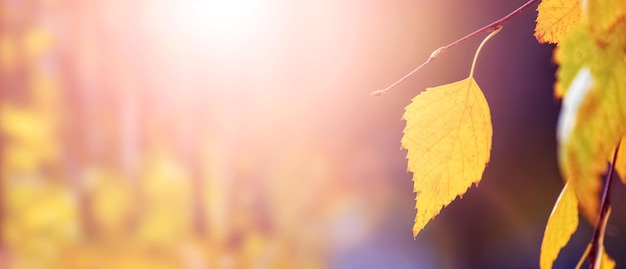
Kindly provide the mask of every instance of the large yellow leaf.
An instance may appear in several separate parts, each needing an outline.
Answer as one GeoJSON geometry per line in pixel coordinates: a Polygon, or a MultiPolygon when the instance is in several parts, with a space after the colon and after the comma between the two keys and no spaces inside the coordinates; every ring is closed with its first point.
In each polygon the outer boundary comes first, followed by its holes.
{"type": "Polygon", "coordinates": [[[536,21],[535,36],[538,41],[542,43],[560,43],[571,29],[579,22],[581,14],[581,6],[579,0],[543,0],[537,8],[538,16],[536,21]]]}
{"type": "Polygon", "coordinates": [[[414,190],[417,194],[416,206],[418,210],[413,229],[414,236],[433,218],[439,213],[442,208],[450,203],[458,196],[464,194],[471,184],[479,182],[490,156],[492,133],[492,127],[489,108],[486,100],[475,80],[471,77],[454,83],[428,89],[413,99],[411,104],[407,106],[403,118],[407,121],[402,141],[402,146],[407,149],[408,170],[413,172],[414,190]]]}
{"type": "Polygon", "coordinates": [[[595,0],[593,1],[586,1],[586,5],[583,13],[590,22],[591,31],[599,35],[605,35],[618,21],[623,20],[626,16],[626,0],[595,0]]]}
{"type": "Polygon", "coordinates": [[[587,23],[582,23],[574,29],[554,56],[560,65],[557,75],[558,81],[556,88],[557,96],[564,96],[565,100],[582,92],[585,94],[574,99],[579,99],[579,103],[571,113],[565,113],[565,106],[561,111],[559,129],[563,126],[562,122],[572,122],[567,131],[559,130],[559,165],[564,178],[570,181],[576,192],[583,214],[593,223],[598,219],[600,178],[606,169],[606,163],[612,154],[619,140],[626,131],[626,84],[624,80],[626,76],[626,21],[622,21],[612,26],[609,34],[597,36],[592,33],[587,23]],[[573,83],[586,73],[590,75],[583,87],[588,88],[580,92],[581,83],[573,83]]]}
{"type": "Polygon", "coordinates": [[[568,243],[571,237],[578,227],[578,202],[574,190],[567,182],[558,198],[551,214],[548,220],[541,247],[540,262],[540,268],[552,268],[552,266],[562,248],[568,243]]]}

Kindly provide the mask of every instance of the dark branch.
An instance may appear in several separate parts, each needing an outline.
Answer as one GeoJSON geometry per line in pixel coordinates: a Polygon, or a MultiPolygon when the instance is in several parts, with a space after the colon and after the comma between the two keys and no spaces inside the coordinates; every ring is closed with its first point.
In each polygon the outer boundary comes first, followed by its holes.
{"type": "Polygon", "coordinates": [[[439,56],[448,50],[456,46],[470,38],[482,33],[486,32],[490,32],[501,27],[512,18],[531,6],[539,0],[530,0],[515,10],[504,17],[485,26],[455,41],[445,46],[439,48],[434,51],[426,61],[404,76],[386,88],[381,90],[377,90],[370,93],[373,96],[381,96],[408,78],[428,64],[433,61],[439,56]]]}
{"type": "Polygon", "coordinates": [[[594,228],[592,239],[590,245],[590,250],[587,258],[591,269],[595,269],[596,264],[598,259],[601,259],[601,255],[600,251],[603,247],[603,239],[607,221],[611,205],[610,198],[610,191],[613,175],[615,171],[615,165],[618,155],[619,148],[621,143],[621,138],[614,151],[613,157],[609,167],[609,172],[607,178],[604,183],[604,186],[601,200],[600,211],[600,215],[598,220],[594,228]]]}

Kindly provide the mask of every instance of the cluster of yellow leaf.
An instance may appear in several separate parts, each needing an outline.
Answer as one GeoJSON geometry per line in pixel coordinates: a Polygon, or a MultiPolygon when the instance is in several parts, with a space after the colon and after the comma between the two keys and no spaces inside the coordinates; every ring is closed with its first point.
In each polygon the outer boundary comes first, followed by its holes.
{"type": "MultiPolygon", "coordinates": [[[[2,190],[2,233],[5,245],[11,251],[14,268],[43,268],[57,261],[61,250],[76,243],[80,235],[78,209],[75,195],[70,190],[54,168],[60,166],[60,111],[57,80],[41,64],[42,60],[50,51],[53,44],[50,34],[44,29],[34,25],[26,25],[24,31],[6,32],[0,33],[0,70],[3,79],[14,81],[3,85],[20,85],[23,102],[17,102],[8,97],[0,101],[0,133],[4,143],[1,152],[3,161],[0,165],[2,190]],[[25,78],[18,81],[19,76],[25,78]]],[[[6,92],[12,89],[1,89],[6,92]]]]}
{"type": "MultiPolygon", "coordinates": [[[[14,263],[8,268],[111,268],[130,269],[153,268],[246,268],[257,267],[280,268],[321,268],[319,253],[302,252],[304,243],[295,242],[293,238],[277,238],[266,235],[244,212],[223,204],[204,204],[205,209],[227,211],[229,215],[222,217],[227,227],[220,236],[205,236],[194,233],[192,210],[192,181],[187,168],[166,149],[148,154],[137,181],[133,181],[110,168],[99,165],[85,167],[81,178],[83,195],[88,197],[86,204],[79,204],[76,191],[64,182],[56,182],[44,177],[18,178],[5,182],[3,232],[14,263]],[[84,218],[89,220],[86,228],[84,218]]],[[[213,197],[220,199],[230,197],[222,187],[214,185],[213,197]]],[[[213,224],[220,222],[213,213],[206,229],[213,229],[213,224]]],[[[202,189],[201,193],[208,193],[209,189],[202,189]]]]}
{"type": "Polygon", "coordinates": [[[43,268],[48,264],[56,262],[60,250],[72,245],[77,241],[79,236],[78,217],[78,212],[74,195],[60,184],[38,177],[5,180],[3,183],[5,187],[4,208],[2,231],[5,239],[6,246],[10,248],[14,256],[15,268],[43,268]]]}
{"type": "MultiPolygon", "coordinates": [[[[569,240],[578,225],[578,206],[583,214],[594,226],[598,221],[600,209],[599,195],[602,176],[620,140],[626,133],[626,1],[593,0],[581,2],[577,0],[543,0],[538,9],[539,13],[535,35],[540,42],[557,43],[554,57],[559,66],[555,88],[555,96],[564,100],[557,129],[559,148],[558,154],[560,170],[567,183],[548,222],[542,246],[541,268],[549,268],[557,257],[560,250],[569,240]]],[[[626,158],[622,155],[616,162],[616,170],[622,175],[626,175],[626,158]]],[[[622,154],[624,149],[622,142],[622,154]]]]}
{"type": "MultiPolygon", "coordinates": [[[[540,262],[542,268],[550,267],[577,228],[578,224],[578,208],[582,208],[582,214],[592,223],[606,223],[606,218],[598,222],[600,209],[599,196],[601,177],[626,130],[626,0],[592,0],[588,1],[568,0],[543,0],[539,6],[535,36],[541,43],[556,43],[555,59],[560,66],[557,75],[558,80],[555,86],[555,96],[564,100],[557,130],[559,146],[559,165],[564,178],[567,182],[557,202],[546,227],[540,262]]],[[[414,236],[447,205],[469,188],[472,183],[478,183],[489,159],[492,132],[489,109],[480,89],[472,77],[475,60],[468,79],[429,89],[413,99],[403,117],[407,123],[401,145],[407,149],[408,170],[413,172],[414,190],[417,194],[416,205],[418,210],[413,228],[414,236]]],[[[603,268],[613,267],[614,263],[600,245],[598,260],[603,268]]],[[[626,174],[626,156],[616,159],[615,168],[623,179],[626,174]]]]}
{"type": "MultiPolygon", "coordinates": [[[[0,189],[5,257],[1,262],[3,268],[323,268],[331,242],[318,235],[344,222],[338,216],[362,204],[360,194],[347,184],[340,187],[333,154],[311,144],[311,148],[303,151],[301,137],[283,148],[299,155],[280,153],[286,159],[278,161],[256,162],[270,148],[246,142],[256,134],[222,132],[222,123],[239,117],[220,117],[202,120],[199,126],[196,117],[207,111],[196,106],[211,99],[188,94],[154,94],[168,85],[179,85],[179,79],[158,77],[152,74],[166,74],[175,63],[175,70],[197,67],[195,63],[165,60],[153,54],[162,47],[136,51],[136,45],[153,39],[154,27],[143,20],[129,20],[124,11],[138,8],[123,1],[95,0],[89,5],[73,5],[70,1],[20,0],[0,2],[0,80],[2,96],[0,101],[1,165],[0,189]],[[134,22],[132,31],[117,31],[117,23],[110,23],[111,14],[120,20],[134,22]],[[198,149],[207,138],[215,141],[205,149],[198,149]],[[197,156],[208,151],[213,155],[209,161],[197,156]],[[306,174],[305,180],[293,181],[293,175],[306,174]],[[303,158],[310,160],[304,165],[290,165],[303,158]],[[237,163],[239,159],[247,159],[245,168],[237,163]],[[8,24],[1,19],[16,18],[8,24]],[[320,203],[319,193],[325,194],[320,203]],[[312,158],[312,152],[321,154],[312,158]]],[[[376,225],[365,223],[348,234],[360,241],[376,225]]],[[[186,89],[207,88],[206,82],[192,79],[183,83],[186,89]]],[[[365,206],[362,215],[383,210],[365,206]]],[[[361,154],[363,160],[372,161],[371,156],[361,154]]]]}
{"type": "MultiPolygon", "coordinates": [[[[31,80],[28,93],[29,100],[27,104],[17,104],[4,100],[0,105],[0,132],[6,140],[2,152],[2,174],[3,196],[2,203],[3,211],[2,224],[6,247],[12,251],[12,268],[45,268],[58,261],[60,251],[78,242],[80,235],[78,209],[75,194],[70,191],[62,178],[58,177],[55,167],[59,167],[61,153],[59,140],[59,110],[54,97],[55,86],[51,78],[44,79],[44,74],[31,63],[24,66],[31,80]]],[[[30,51],[43,49],[32,43],[30,51]]],[[[22,63],[12,63],[18,66],[22,63]]]]}
{"type": "Polygon", "coordinates": [[[22,71],[26,78],[27,89],[25,95],[31,97],[29,103],[17,105],[4,100],[0,105],[0,131],[8,141],[3,150],[4,163],[2,168],[6,173],[23,174],[38,170],[42,164],[54,163],[59,158],[59,147],[55,141],[58,131],[59,119],[54,94],[58,90],[54,79],[37,65],[52,45],[52,39],[45,29],[33,27],[21,33],[0,34],[0,70],[7,75],[22,71]],[[17,50],[20,46],[24,50],[17,50]]]}
{"type": "Polygon", "coordinates": [[[428,89],[414,98],[406,108],[403,118],[407,122],[401,142],[403,148],[407,149],[408,171],[413,172],[414,190],[417,194],[416,203],[417,212],[413,229],[414,237],[418,234],[431,219],[438,215],[442,208],[448,205],[458,196],[462,196],[473,183],[478,184],[489,159],[492,140],[492,126],[489,106],[481,90],[473,77],[473,73],[477,57],[484,43],[501,29],[498,28],[483,40],[476,52],[469,77],[457,82],[428,89]]]}

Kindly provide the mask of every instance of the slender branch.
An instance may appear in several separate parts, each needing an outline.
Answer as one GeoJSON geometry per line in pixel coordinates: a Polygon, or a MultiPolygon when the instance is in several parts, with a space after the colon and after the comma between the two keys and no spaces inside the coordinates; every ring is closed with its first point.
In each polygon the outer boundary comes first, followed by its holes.
{"type": "Polygon", "coordinates": [[[540,0],[530,0],[512,12],[502,18],[487,25],[455,41],[445,46],[439,48],[434,51],[426,61],[398,80],[386,88],[381,90],[377,90],[370,93],[373,96],[381,96],[401,83],[428,64],[433,61],[443,53],[450,49],[471,38],[479,34],[487,32],[491,32],[501,27],[512,18],[528,8],[538,2],[540,0]]]}
{"type": "Polygon", "coordinates": [[[613,176],[615,169],[615,163],[617,159],[620,145],[621,143],[621,138],[615,149],[612,160],[609,167],[609,173],[605,181],[601,200],[600,215],[598,220],[595,226],[594,231],[590,245],[591,245],[588,255],[588,261],[592,269],[596,268],[600,263],[603,244],[603,240],[607,222],[610,212],[611,205],[610,200],[610,189],[613,176]]]}

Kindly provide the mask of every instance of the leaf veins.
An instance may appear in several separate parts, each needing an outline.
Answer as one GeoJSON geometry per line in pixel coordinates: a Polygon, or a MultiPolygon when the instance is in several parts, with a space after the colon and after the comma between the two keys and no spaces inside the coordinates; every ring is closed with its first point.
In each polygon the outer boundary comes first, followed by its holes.
{"type": "Polygon", "coordinates": [[[581,5],[579,0],[543,0],[537,8],[538,16],[536,21],[535,36],[540,43],[560,43],[571,29],[577,24],[580,19],[581,13],[581,5]]]}
{"type": "Polygon", "coordinates": [[[472,183],[478,183],[489,159],[492,139],[492,127],[490,113],[486,99],[473,77],[469,78],[457,82],[429,89],[413,99],[411,104],[407,107],[403,117],[407,123],[401,143],[403,147],[407,149],[408,170],[413,172],[414,191],[418,193],[416,201],[417,213],[413,229],[414,237],[425,226],[427,222],[436,216],[442,208],[452,202],[456,197],[465,193],[472,183]]]}

